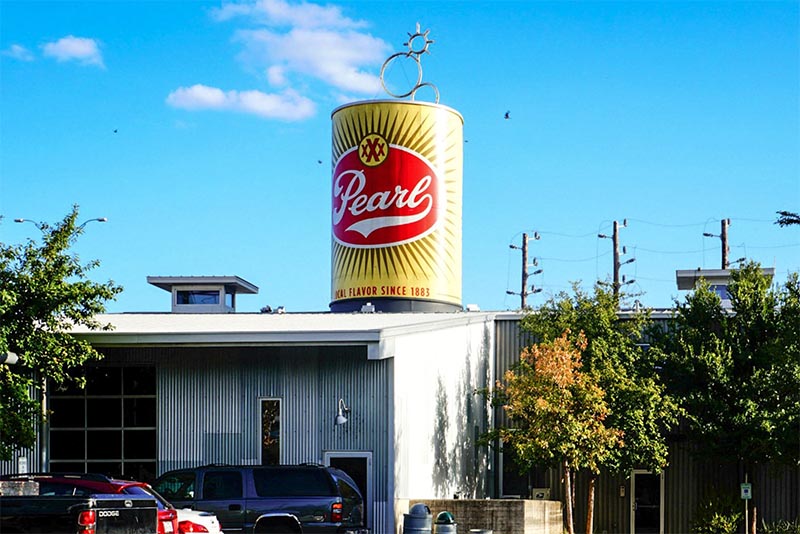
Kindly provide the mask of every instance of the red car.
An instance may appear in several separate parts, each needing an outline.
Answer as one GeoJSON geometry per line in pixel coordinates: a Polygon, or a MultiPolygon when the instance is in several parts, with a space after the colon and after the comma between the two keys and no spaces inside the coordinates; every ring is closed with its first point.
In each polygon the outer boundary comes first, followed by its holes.
{"type": "Polygon", "coordinates": [[[147,495],[154,498],[157,504],[158,512],[158,534],[178,534],[178,515],[173,506],[147,484],[142,482],[114,479],[99,474],[83,473],[57,473],[34,473],[10,475],[0,477],[5,480],[31,480],[39,483],[40,494],[69,495],[114,494],[147,495]]]}

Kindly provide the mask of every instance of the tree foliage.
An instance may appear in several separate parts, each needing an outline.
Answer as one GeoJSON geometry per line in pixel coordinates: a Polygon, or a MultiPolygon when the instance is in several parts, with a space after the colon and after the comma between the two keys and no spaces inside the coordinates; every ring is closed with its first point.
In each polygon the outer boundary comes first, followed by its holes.
{"type": "Polygon", "coordinates": [[[779,217],[775,223],[783,227],[783,226],[800,225],[800,214],[792,212],[786,211],[777,211],[779,217]]]}
{"type": "MultiPolygon", "coordinates": [[[[586,531],[593,531],[594,494],[596,475],[601,469],[626,473],[635,468],[645,467],[657,472],[667,465],[668,446],[665,433],[678,423],[679,407],[667,393],[656,371],[656,362],[644,348],[643,335],[650,323],[648,314],[636,312],[620,318],[619,307],[620,297],[597,283],[592,293],[585,293],[575,283],[572,294],[562,293],[551,299],[543,306],[524,317],[520,326],[539,342],[538,346],[545,346],[562,338],[582,348],[582,358],[577,371],[588,377],[602,394],[596,401],[603,407],[603,429],[615,439],[601,441],[601,450],[594,450],[595,444],[584,441],[578,443],[589,456],[575,455],[580,460],[569,467],[590,469],[587,498],[586,531]]],[[[537,431],[561,433],[564,440],[575,430],[563,426],[549,427],[541,422],[537,431]]],[[[571,530],[571,514],[567,513],[567,527],[571,530]]],[[[589,424],[583,431],[592,431],[589,424]]],[[[571,483],[565,475],[565,483],[571,483]]]]}
{"type": "Polygon", "coordinates": [[[569,333],[565,332],[562,337],[524,349],[517,364],[504,375],[505,383],[498,384],[498,395],[514,427],[499,429],[499,437],[514,451],[517,458],[531,465],[559,466],[564,462],[572,469],[587,468],[597,472],[601,461],[612,447],[620,440],[619,432],[606,428],[604,422],[609,412],[602,390],[592,375],[581,370],[581,352],[587,343],[582,335],[578,335],[574,343],[567,338],[569,333]]]}
{"type": "Polygon", "coordinates": [[[583,354],[582,370],[592,374],[604,392],[609,411],[606,425],[620,433],[623,438],[602,461],[602,467],[611,471],[627,473],[632,469],[644,467],[659,472],[667,465],[668,446],[665,439],[665,433],[677,423],[679,412],[677,404],[667,393],[657,373],[657,361],[647,349],[642,336],[652,323],[646,313],[631,313],[621,318],[618,309],[619,300],[612,292],[597,283],[592,294],[584,292],[575,284],[572,294],[562,293],[550,300],[541,308],[523,318],[522,327],[537,339],[548,341],[568,331],[573,339],[576,334],[585,336],[587,344],[583,354]]]}
{"type": "Polygon", "coordinates": [[[795,272],[782,287],[773,289],[757,263],[750,263],[731,273],[729,290],[731,309],[723,308],[720,298],[703,282],[677,307],[675,320],[669,329],[658,335],[653,349],[664,362],[664,379],[686,410],[689,436],[696,442],[701,452],[719,459],[750,462],[774,462],[800,466],[800,282],[795,272]]]}
{"type": "Polygon", "coordinates": [[[0,459],[10,459],[14,449],[33,446],[35,442],[35,426],[42,411],[41,401],[42,385],[46,381],[57,386],[73,380],[81,386],[81,379],[75,370],[88,361],[100,359],[101,355],[87,342],[74,338],[67,332],[75,326],[83,325],[91,329],[109,329],[110,325],[100,324],[94,317],[105,311],[105,303],[114,298],[123,289],[112,281],[98,284],[87,279],[87,273],[99,265],[97,260],[82,264],[78,256],[69,251],[83,231],[83,226],[77,226],[78,207],[74,206],[71,212],[61,221],[51,226],[45,223],[37,224],[41,234],[39,241],[31,239],[20,245],[0,244],[0,354],[14,352],[20,360],[14,365],[0,365],[0,459]]]}
{"type": "Polygon", "coordinates": [[[616,445],[621,444],[622,433],[605,425],[609,412],[603,389],[599,386],[594,375],[582,370],[581,353],[586,347],[586,339],[580,332],[572,342],[568,329],[558,338],[524,349],[517,364],[505,373],[504,382],[498,383],[495,400],[501,402],[512,423],[511,427],[497,429],[497,437],[513,450],[515,458],[529,466],[538,465],[561,466],[565,482],[566,525],[568,534],[574,532],[571,488],[572,472],[586,468],[595,474],[616,445]]]}

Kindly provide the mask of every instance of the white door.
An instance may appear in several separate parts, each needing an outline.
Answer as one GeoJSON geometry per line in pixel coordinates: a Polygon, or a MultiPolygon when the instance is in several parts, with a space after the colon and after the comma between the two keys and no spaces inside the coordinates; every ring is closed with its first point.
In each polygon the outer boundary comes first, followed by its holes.
{"type": "Polygon", "coordinates": [[[631,508],[631,534],[663,534],[663,492],[663,474],[654,474],[645,470],[633,470],[631,476],[630,504],[631,508]]]}

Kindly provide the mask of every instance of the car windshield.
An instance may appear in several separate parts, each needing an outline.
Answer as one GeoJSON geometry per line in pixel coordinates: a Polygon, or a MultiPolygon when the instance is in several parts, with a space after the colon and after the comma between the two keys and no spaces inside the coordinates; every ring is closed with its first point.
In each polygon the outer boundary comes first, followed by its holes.
{"type": "Polygon", "coordinates": [[[158,510],[162,510],[173,509],[173,506],[154,490],[150,488],[143,486],[131,485],[133,486],[126,486],[123,491],[127,494],[134,495],[141,495],[153,497],[156,501],[158,510]]]}

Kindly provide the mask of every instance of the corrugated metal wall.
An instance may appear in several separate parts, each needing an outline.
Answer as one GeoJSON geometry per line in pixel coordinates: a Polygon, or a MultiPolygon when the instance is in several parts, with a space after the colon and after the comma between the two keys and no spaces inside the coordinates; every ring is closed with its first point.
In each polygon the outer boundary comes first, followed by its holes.
{"type": "MultiPolygon", "coordinates": [[[[520,329],[520,324],[518,319],[506,320],[499,319],[495,321],[495,340],[496,344],[495,353],[495,375],[498,380],[502,380],[504,373],[519,361],[521,352],[524,347],[530,345],[533,341],[531,335],[525,332],[520,329]]],[[[495,421],[498,426],[507,424],[507,419],[502,407],[495,408],[495,421]]]]}
{"type": "Polygon", "coordinates": [[[382,531],[393,518],[393,496],[388,495],[390,426],[392,374],[393,360],[366,360],[366,347],[304,347],[149,348],[105,349],[107,357],[103,363],[125,365],[152,363],[158,367],[158,399],[159,473],[172,469],[210,463],[258,463],[260,454],[260,399],[269,398],[281,399],[281,462],[289,464],[307,462],[322,463],[324,451],[372,451],[375,530],[382,531]],[[338,402],[341,397],[351,410],[346,425],[334,426],[338,402]]]}
{"type": "MultiPolygon", "coordinates": [[[[678,534],[689,532],[692,515],[702,499],[711,494],[713,486],[724,487],[730,493],[738,496],[739,484],[744,481],[744,470],[741,466],[720,465],[695,458],[683,443],[676,441],[670,445],[669,464],[664,473],[664,532],[678,534]]],[[[782,519],[791,520],[800,517],[800,467],[759,466],[747,474],[753,485],[753,497],[751,504],[758,508],[758,521],[774,522],[782,519]]],[[[630,533],[631,509],[631,480],[628,474],[617,475],[604,473],[598,478],[596,489],[594,529],[596,533],[630,533]],[[624,488],[626,496],[620,497],[620,487],[624,488]]],[[[518,360],[521,349],[533,340],[520,331],[518,318],[502,318],[495,322],[496,340],[495,365],[498,378],[518,360]]],[[[575,524],[576,532],[585,532],[587,478],[583,472],[576,482],[576,505],[575,524]]],[[[548,474],[536,473],[533,477],[549,485],[552,499],[560,500],[563,490],[559,472],[553,470],[548,474]]],[[[508,422],[501,408],[496,408],[495,419],[499,425],[508,422]]]]}
{"type": "MultiPolygon", "coordinates": [[[[20,449],[12,451],[12,456],[10,460],[6,461],[0,461],[0,474],[11,474],[23,471],[30,472],[38,472],[43,471],[43,462],[42,453],[45,449],[43,442],[44,434],[40,431],[41,421],[38,421],[33,424],[36,434],[34,447],[27,449],[20,449]]],[[[32,396],[39,394],[34,388],[30,388],[28,393],[32,396]]]]}
{"type": "Polygon", "coordinates": [[[36,444],[34,448],[28,449],[22,449],[13,451],[11,460],[0,462],[0,475],[7,474],[17,473],[21,471],[20,467],[25,467],[26,472],[36,472],[42,470],[40,453],[41,447],[40,441],[41,433],[37,432],[36,444]]]}

